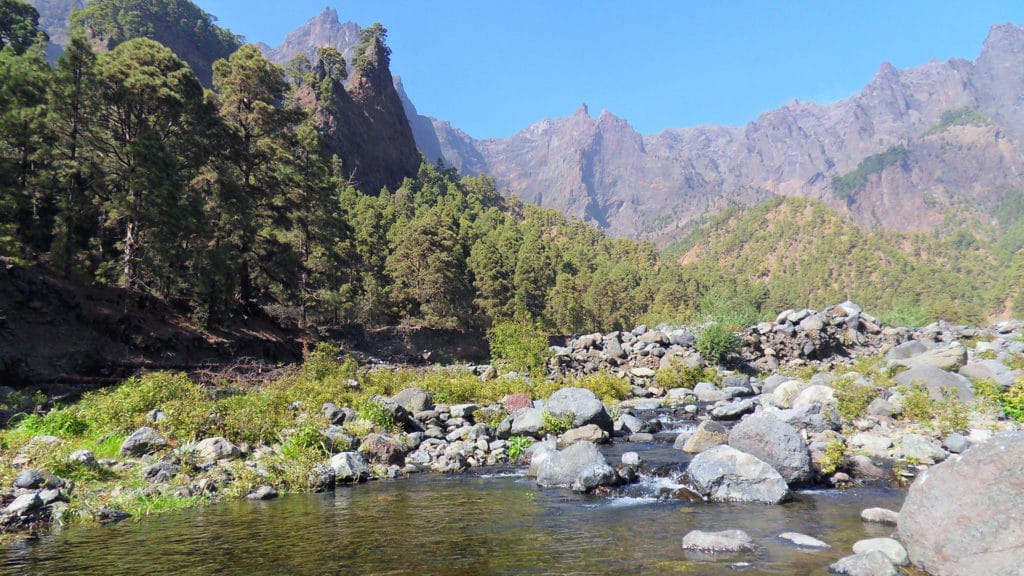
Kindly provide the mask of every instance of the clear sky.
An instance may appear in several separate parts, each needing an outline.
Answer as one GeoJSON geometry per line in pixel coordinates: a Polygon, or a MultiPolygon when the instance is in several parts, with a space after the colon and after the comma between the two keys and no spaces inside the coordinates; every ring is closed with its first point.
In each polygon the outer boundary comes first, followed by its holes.
{"type": "Polygon", "coordinates": [[[541,119],[569,116],[585,101],[595,116],[604,108],[625,119],[643,134],[710,123],[741,125],[793,99],[827,102],[849,97],[871,80],[883,60],[905,69],[932,60],[975,59],[992,24],[1024,22],[1024,1],[904,0],[868,1],[608,0],[316,0],[194,0],[206,11],[218,17],[219,23],[250,41],[278,45],[286,34],[329,6],[337,9],[340,19],[367,26],[378,20],[389,30],[393,73],[400,75],[418,112],[446,120],[477,138],[508,136],[541,119]]]}

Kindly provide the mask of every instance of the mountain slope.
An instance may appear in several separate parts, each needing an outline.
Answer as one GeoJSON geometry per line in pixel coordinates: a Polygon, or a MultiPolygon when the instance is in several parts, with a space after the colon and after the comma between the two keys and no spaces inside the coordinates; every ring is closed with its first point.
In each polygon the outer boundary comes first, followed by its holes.
{"type": "Polygon", "coordinates": [[[819,200],[866,226],[902,230],[931,230],[953,209],[984,213],[999,200],[1000,190],[1022,186],[1024,115],[1024,30],[1012,25],[993,26],[977,60],[937,62],[902,71],[885,62],[861,93],[828,105],[794,101],[741,127],[709,126],[667,130],[649,137],[638,134],[628,123],[605,111],[595,120],[584,106],[569,118],[542,121],[507,139],[473,140],[434,120],[434,136],[441,144],[446,161],[466,173],[488,173],[523,198],[597,223],[616,235],[669,241],[702,215],[734,205],[751,205],[775,195],[801,196],[819,200]],[[854,195],[838,192],[832,182],[858,170],[864,160],[895,147],[907,149],[905,161],[872,173],[859,184],[854,195]],[[965,111],[977,112],[986,121],[939,128],[945,115],[965,111]]]}
{"type": "Polygon", "coordinates": [[[865,230],[841,214],[816,201],[779,196],[754,206],[732,209],[702,225],[671,249],[685,269],[701,278],[729,278],[761,287],[766,294],[764,309],[781,310],[789,307],[818,306],[848,298],[871,304],[872,309],[882,311],[913,303],[921,308],[922,316],[982,320],[1001,306],[1005,271],[1012,260],[1012,252],[994,248],[994,236],[975,232],[977,222],[950,223],[945,235],[865,230]]]}

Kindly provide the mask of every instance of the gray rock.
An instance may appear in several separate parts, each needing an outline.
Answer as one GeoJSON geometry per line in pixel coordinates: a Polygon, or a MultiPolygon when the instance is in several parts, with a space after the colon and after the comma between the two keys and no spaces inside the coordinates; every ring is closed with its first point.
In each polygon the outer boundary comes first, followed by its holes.
{"type": "Polygon", "coordinates": [[[700,402],[715,402],[728,399],[726,393],[713,384],[706,382],[699,382],[694,386],[693,393],[700,402]]]}
{"type": "Polygon", "coordinates": [[[88,450],[82,449],[71,453],[69,456],[69,461],[79,463],[88,466],[96,465],[97,461],[93,453],[88,450]]]}
{"type": "Polygon", "coordinates": [[[247,498],[251,500],[270,500],[278,497],[278,492],[273,486],[265,485],[260,487],[256,490],[248,494],[247,498]]]}
{"type": "Polygon", "coordinates": [[[891,562],[898,566],[905,566],[909,564],[908,556],[904,547],[897,541],[891,538],[874,538],[857,541],[853,546],[852,549],[855,554],[867,554],[873,551],[879,551],[886,555],[891,562]]]}
{"type": "Polygon", "coordinates": [[[829,386],[823,385],[811,385],[799,392],[795,397],[792,403],[793,408],[812,405],[821,406],[834,406],[838,403],[834,393],[834,389],[829,386]]]}
{"type": "Polygon", "coordinates": [[[18,496],[9,504],[3,509],[3,516],[24,516],[25,514],[42,506],[42,502],[38,492],[33,491],[28,493],[22,494],[18,496]]]}
{"type": "Polygon", "coordinates": [[[606,463],[594,463],[580,471],[572,483],[571,488],[574,492],[581,493],[590,493],[595,489],[602,486],[612,486],[619,483],[619,476],[615,469],[606,463]]]}
{"type": "Polygon", "coordinates": [[[1019,521],[1024,515],[1024,433],[1016,432],[996,436],[919,474],[912,485],[900,513],[898,527],[899,537],[905,546],[913,563],[929,573],[947,576],[964,576],[984,574],[1019,574],[1024,562],[1024,522],[1019,521]]]}
{"type": "Polygon", "coordinates": [[[603,352],[610,358],[620,360],[625,359],[627,355],[617,337],[605,339],[603,345],[603,352]]]}
{"type": "Polygon", "coordinates": [[[686,471],[684,477],[698,493],[712,501],[760,502],[774,504],[782,502],[789,494],[785,479],[772,467],[754,456],[740,451],[727,445],[722,445],[710,449],[695,456],[686,471]]]}
{"type": "Polygon", "coordinates": [[[167,415],[163,410],[157,409],[153,409],[148,412],[145,416],[146,422],[151,423],[157,423],[163,421],[167,419],[167,415]]]}
{"type": "Polygon", "coordinates": [[[865,554],[857,554],[843,558],[829,566],[830,573],[848,576],[899,576],[899,571],[884,553],[876,550],[865,554]]]}
{"type": "Polygon", "coordinates": [[[861,518],[863,522],[875,523],[892,525],[896,525],[899,517],[899,513],[885,508],[874,507],[866,509],[861,512],[861,518]]]}
{"type": "Polygon", "coordinates": [[[162,460],[150,465],[143,467],[140,473],[142,477],[152,483],[165,483],[169,481],[181,471],[180,467],[168,461],[162,460]]]}
{"type": "Polygon", "coordinates": [[[40,490],[38,493],[42,506],[49,506],[56,502],[64,500],[64,497],[60,489],[53,488],[40,490]]]}
{"type": "Polygon", "coordinates": [[[583,471],[595,466],[608,465],[604,458],[595,446],[591,442],[580,441],[562,450],[551,453],[541,461],[536,470],[536,478],[539,485],[547,487],[571,485],[583,471]]]}
{"type": "Polygon", "coordinates": [[[702,422],[683,445],[682,450],[688,453],[696,454],[717,446],[728,443],[729,431],[726,427],[719,423],[712,420],[707,420],[702,422]]]}
{"type": "Polygon", "coordinates": [[[949,372],[933,366],[919,366],[906,370],[895,377],[896,382],[906,386],[920,384],[924,386],[933,400],[943,400],[942,389],[949,388],[956,390],[960,400],[965,403],[973,402],[974,396],[972,386],[969,380],[961,375],[949,372]]]}
{"type": "Polygon", "coordinates": [[[679,329],[669,332],[669,342],[673,345],[689,347],[693,345],[695,341],[695,335],[691,330],[685,329],[679,329]]]}
{"type": "Polygon", "coordinates": [[[343,452],[334,455],[331,459],[330,463],[335,472],[336,480],[339,483],[356,483],[366,481],[369,477],[369,466],[366,458],[361,452],[343,452]]]}
{"type": "Polygon", "coordinates": [[[687,550],[714,553],[730,553],[750,551],[755,549],[755,545],[747,533],[740,530],[733,529],[714,532],[707,532],[699,530],[690,531],[682,538],[682,549],[687,550]]]}
{"type": "Polygon", "coordinates": [[[728,444],[734,448],[752,455],[772,466],[789,484],[800,484],[808,482],[813,478],[809,448],[802,436],[791,426],[767,412],[761,412],[746,417],[730,430],[728,444]]]}
{"type": "Polygon", "coordinates": [[[539,408],[523,408],[515,412],[512,417],[510,432],[511,435],[521,435],[537,437],[544,425],[543,420],[543,409],[539,408]]]}
{"type": "Polygon", "coordinates": [[[463,404],[458,404],[450,406],[450,413],[452,418],[461,418],[469,420],[472,419],[473,414],[479,409],[478,405],[470,403],[463,404]]]}
{"type": "Polygon", "coordinates": [[[574,416],[573,426],[578,427],[590,424],[595,424],[609,433],[613,431],[613,422],[603,404],[591,390],[580,388],[570,387],[561,389],[552,394],[547,403],[547,411],[557,418],[570,413],[574,416]]]}
{"type": "Polygon", "coordinates": [[[618,417],[616,429],[620,428],[628,433],[646,432],[651,430],[651,426],[646,422],[630,414],[623,414],[618,417]]]}
{"type": "Polygon", "coordinates": [[[325,402],[322,407],[321,411],[330,425],[339,426],[343,424],[347,418],[346,413],[337,405],[331,402],[325,402]]]}
{"type": "Polygon", "coordinates": [[[125,456],[139,456],[152,453],[167,446],[167,442],[155,429],[148,427],[140,427],[125,439],[120,448],[120,455],[125,456]]]}
{"type": "Polygon", "coordinates": [[[609,441],[609,433],[594,424],[589,424],[577,428],[573,428],[563,433],[559,440],[562,445],[569,445],[579,441],[585,441],[593,443],[604,443],[609,441]]]}
{"type": "Polygon", "coordinates": [[[916,460],[923,463],[932,463],[944,460],[947,456],[946,452],[926,438],[917,434],[907,434],[901,439],[900,446],[900,451],[905,458],[916,460]]]}
{"type": "Polygon", "coordinates": [[[948,346],[933,349],[920,353],[909,358],[892,360],[889,365],[903,366],[910,368],[929,366],[948,371],[958,371],[967,361],[968,355],[967,348],[957,342],[948,346]]]}
{"type": "Polygon", "coordinates": [[[858,448],[873,456],[884,456],[888,454],[889,450],[893,445],[893,441],[890,437],[880,434],[863,432],[853,435],[849,440],[849,445],[854,448],[858,448]]]}
{"type": "Polygon", "coordinates": [[[711,412],[712,417],[719,420],[734,420],[738,419],[744,415],[753,413],[757,406],[757,401],[752,398],[739,399],[720,406],[715,407],[711,412]]]}
{"type": "Polygon", "coordinates": [[[221,437],[210,437],[202,440],[197,444],[196,449],[200,458],[206,461],[215,461],[223,459],[234,459],[241,456],[241,450],[234,444],[225,438],[221,437]]]}
{"type": "Polygon", "coordinates": [[[433,409],[434,405],[433,398],[433,394],[416,387],[410,387],[401,391],[391,399],[411,413],[421,412],[433,409]]]}
{"type": "Polygon", "coordinates": [[[781,374],[772,374],[765,379],[762,388],[761,392],[765,394],[772,394],[776,388],[785,382],[786,382],[794,379],[792,377],[781,374]]]}
{"type": "Polygon", "coordinates": [[[819,549],[823,550],[832,548],[832,546],[822,541],[807,535],[794,532],[786,532],[779,535],[779,538],[790,542],[798,547],[805,548],[819,549]]]}
{"type": "Polygon", "coordinates": [[[959,374],[964,376],[973,382],[976,382],[984,380],[993,381],[1005,389],[1013,385],[1020,374],[1020,370],[1012,370],[1001,362],[997,360],[990,359],[969,362],[959,369],[959,374]]]}
{"type": "Polygon", "coordinates": [[[23,471],[17,475],[13,483],[14,488],[23,489],[34,489],[42,487],[46,482],[46,477],[39,471],[30,469],[23,471]]]}
{"type": "Polygon", "coordinates": [[[742,374],[734,374],[723,377],[721,384],[721,388],[742,388],[752,392],[752,389],[750,385],[750,377],[742,374]]]}
{"type": "Polygon", "coordinates": [[[879,417],[890,418],[896,413],[895,407],[886,399],[879,397],[870,402],[867,408],[867,415],[879,417]]]}
{"type": "Polygon", "coordinates": [[[328,464],[321,464],[312,467],[309,474],[309,481],[311,489],[315,492],[322,492],[332,490],[336,487],[336,475],[334,469],[328,464]]]}
{"type": "Polygon", "coordinates": [[[887,480],[891,475],[884,469],[876,465],[868,456],[857,454],[847,458],[847,464],[848,468],[854,477],[860,480],[887,480]]]}
{"type": "Polygon", "coordinates": [[[957,454],[964,452],[970,445],[968,439],[960,433],[954,432],[945,439],[943,443],[943,447],[950,452],[957,454]]]}
{"type": "Polygon", "coordinates": [[[632,467],[637,468],[640,466],[641,462],[640,456],[637,452],[631,451],[622,454],[621,459],[622,464],[632,467]]]}
{"type": "Polygon", "coordinates": [[[928,348],[922,343],[916,340],[910,340],[894,347],[890,351],[886,353],[886,361],[906,360],[927,352],[928,348]]]}

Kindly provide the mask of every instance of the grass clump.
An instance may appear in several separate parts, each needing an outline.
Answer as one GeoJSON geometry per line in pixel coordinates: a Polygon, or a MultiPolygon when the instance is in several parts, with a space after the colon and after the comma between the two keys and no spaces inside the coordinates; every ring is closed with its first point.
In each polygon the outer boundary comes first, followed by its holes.
{"type": "Polygon", "coordinates": [[[206,393],[183,373],[155,372],[129,379],[116,388],[87,393],[78,406],[80,416],[92,430],[109,432],[116,431],[130,431],[145,424],[145,414],[154,409],[162,408],[170,403],[198,404],[207,400],[206,393]]]}
{"type": "Polygon", "coordinates": [[[399,431],[400,427],[395,420],[394,413],[386,407],[380,399],[371,397],[367,399],[362,403],[357,411],[358,418],[367,421],[380,428],[389,431],[399,431]]]}
{"type": "Polygon", "coordinates": [[[487,332],[492,360],[501,368],[540,377],[545,373],[548,356],[548,336],[523,314],[521,318],[495,322],[487,332]]]}

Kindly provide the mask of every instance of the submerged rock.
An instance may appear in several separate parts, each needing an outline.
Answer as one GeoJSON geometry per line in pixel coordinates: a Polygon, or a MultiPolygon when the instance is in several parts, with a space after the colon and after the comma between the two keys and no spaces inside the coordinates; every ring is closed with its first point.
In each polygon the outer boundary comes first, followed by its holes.
{"type": "Polygon", "coordinates": [[[829,572],[836,574],[848,576],[899,576],[899,571],[883,552],[877,550],[866,553],[847,556],[829,566],[829,572]]]}
{"type": "Polygon", "coordinates": [[[747,533],[741,530],[732,529],[715,532],[707,532],[699,530],[694,530],[686,534],[682,540],[682,549],[687,550],[715,553],[731,553],[755,550],[755,545],[747,533]]]}

